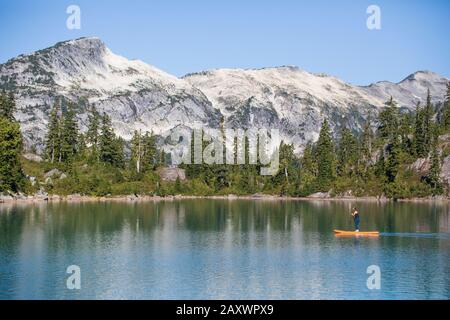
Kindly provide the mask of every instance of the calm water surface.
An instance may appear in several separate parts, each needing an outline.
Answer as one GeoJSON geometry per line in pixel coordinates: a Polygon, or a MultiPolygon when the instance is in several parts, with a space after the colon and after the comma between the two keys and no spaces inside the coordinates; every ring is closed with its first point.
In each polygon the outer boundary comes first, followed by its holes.
{"type": "Polygon", "coordinates": [[[98,203],[14,205],[0,203],[0,299],[450,299],[450,208],[448,204],[406,203],[389,204],[357,203],[361,216],[361,230],[379,230],[383,234],[378,238],[348,237],[342,238],[334,236],[333,228],[352,230],[349,202],[329,202],[228,200],[182,200],[178,201],[135,203],[98,203]],[[68,290],[66,267],[77,264],[81,269],[81,290],[68,290]],[[381,290],[369,290],[365,284],[369,276],[366,272],[369,265],[379,265],[381,272],[381,290]]]}

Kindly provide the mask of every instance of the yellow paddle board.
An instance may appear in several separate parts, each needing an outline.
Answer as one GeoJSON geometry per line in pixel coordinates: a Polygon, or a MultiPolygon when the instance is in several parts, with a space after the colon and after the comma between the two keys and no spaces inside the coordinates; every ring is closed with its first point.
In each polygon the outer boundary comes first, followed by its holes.
{"type": "Polygon", "coordinates": [[[359,231],[361,232],[352,231],[334,230],[334,233],[337,235],[353,235],[370,236],[378,236],[379,234],[379,232],[377,231],[371,231],[367,232],[359,231]]]}

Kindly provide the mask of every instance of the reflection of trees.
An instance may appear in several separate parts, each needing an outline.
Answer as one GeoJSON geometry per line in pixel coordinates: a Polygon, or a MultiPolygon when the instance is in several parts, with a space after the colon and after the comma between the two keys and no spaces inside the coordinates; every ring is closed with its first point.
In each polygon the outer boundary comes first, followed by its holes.
{"type": "Polygon", "coordinates": [[[450,232],[449,219],[449,206],[444,203],[391,203],[336,201],[322,201],[208,200],[193,199],[189,200],[150,202],[104,202],[58,203],[23,205],[11,205],[1,204],[0,209],[0,247],[5,248],[18,246],[22,232],[39,226],[45,233],[47,242],[52,246],[73,246],[78,237],[86,237],[92,241],[110,238],[126,228],[133,234],[138,231],[144,234],[163,229],[198,231],[223,231],[230,227],[232,232],[262,232],[268,230],[286,232],[298,227],[307,232],[331,233],[333,229],[353,229],[353,220],[349,213],[351,208],[356,205],[361,215],[361,225],[364,230],[372,229],[387,232],[450,232]]]}
{"type": "Polygon", "coordinates": [[[0,250],[3,252],[7,250],[11,250],[15,248],[19,244],[26,221],[27,218],[26,213],[31,209],[27,206],[24,206],[12,204],[0,204],[0,250]]]}

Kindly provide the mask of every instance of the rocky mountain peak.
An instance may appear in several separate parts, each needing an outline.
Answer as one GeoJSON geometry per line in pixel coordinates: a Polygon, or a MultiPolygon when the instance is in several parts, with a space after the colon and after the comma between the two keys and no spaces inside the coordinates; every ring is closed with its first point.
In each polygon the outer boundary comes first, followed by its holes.
{"type": "Polygon", "coordinates": [[[425,102],[428,87],[435,103],[443,100],[449,79],[429,71],[419,71],[409,76],[399,83],[379,82],[366,87],[354,86],[330,75],[309,73],[295,66],[284,66],[255,69],[219,69],[194,73],[178,78],[143,62],[122,57],[113,53],[99,38],[91,37],[61,42],[49,48],[15,58],[0,66],[0,88],[15,91],[18,109],[15,117],[21,122],[26,144],[42,147],[51,108],[57,98],[76,103],[80,127],[84,132],[87,124],[87,111],[92,104],[100,111],[110,114],[116,133],[129,140],[134,130],[150,131],[165,136],[178,127],[219,127],[223,117],[228,128],[242,128],[256,127],[280,130],[281,138],[289,143],[294,143],[298,152],[307,142],[316,140],[323,119],[327,118],[336,133],[344,123],[356,131],[360,130],[367,115],[376,113],[392,95],[402,109],[414,110],[417,101],[425,102]]]}

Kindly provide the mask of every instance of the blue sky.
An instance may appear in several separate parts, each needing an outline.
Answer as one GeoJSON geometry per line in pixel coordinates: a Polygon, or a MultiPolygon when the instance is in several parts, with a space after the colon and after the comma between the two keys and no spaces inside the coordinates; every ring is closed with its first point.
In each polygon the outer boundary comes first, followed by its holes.
{"type": "Polygon", "coordinates": [[[271,1],[259,0],[166,0],[162,1],[128,0],[40,0],[0,0],[0,64],[22,53],[27,53],[50,46],[59,41],[87,36],[99,36],[112,51],[131,59],[140,59],[170,73],[180,76],[190,72],[216,68],[257,68],[284,65],[294,65],[311,72],[321,72],[333,75],[355,84],[365,85],[380,80],[399,81],[411,73],[420,70],[431,70],[450,78],[450,0],[369,0],[320,0],[310,1],[288,0],[271,1]],[[76,3],[81,9],[81,30],[70,30],[66,28],[66,7],[76,3]],[[368,30],[366,26],[367,6],[377,4],[381,10],[381,30],[368,30]]]}

